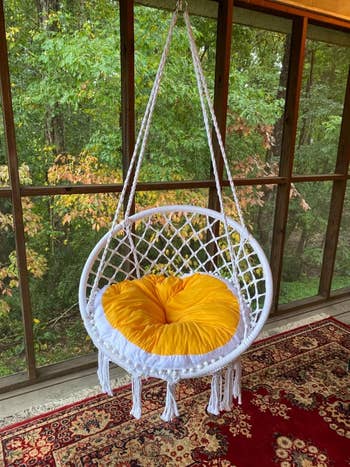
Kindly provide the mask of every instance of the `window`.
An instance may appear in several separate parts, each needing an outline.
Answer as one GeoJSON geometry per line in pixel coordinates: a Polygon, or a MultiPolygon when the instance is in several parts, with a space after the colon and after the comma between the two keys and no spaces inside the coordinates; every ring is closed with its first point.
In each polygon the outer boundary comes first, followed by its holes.
{"type": "MultiPolygon", "coordinates": [[[[39,2],[43,9],[38,11],[35,2],[5,1],[7,56],[4,47],[5,31],[0,20],[0,50],[1,72],[7,74],[8,61],[11,87],[1,82],[3,98],[12,95],[14,123],[6,104],[7,136],[15,129],[18,159],[11,143],[11,184],[2,121],[0,130],[0,376],[11,375],[29,368],[29,375],[16,375],[16,381],[36,381],[35,367],[43,376],[64,371],[64,360],[80,355],[77,365],[87,365],[92,346],[83,328],[77,305],[77,292],[81,270],[90,251],[110,225],[117,202],[129,155],[124,147],[133,142],[133,129],[125,125],[125,114],[139,128],[164,43],[173,4],[164,0],[141,1],[133,6],[132,2],[109,0],[82,2],[39,2]],[[131,65],[135,59],[135,82],[129,81],[129,91],[135,84],[135,100],[122,90],[127,74],[122,64],[127,56],[131,65]],[[20,244],[18,256],[22,263],[26,255],[29,270],[17,270],[14,231],[20,244]],[[134,11],[135,56],[119,45],[124,41],[131,50],[134,11]],[[25,279],[21,297],[18,282],[20,273],[25,279]],[[20,191],[16,185],[17,175],[20,181],[20,191]],[[48,370],[46,365],[58,363],[48,370]]],[[[243,1],[234,10],[232,35],[217,36],[217,19],[221,28],[230,31],[231,19],[222,14],[228,0],[223,0],[219,6],[213,1],[193,2],[192,23],[211,95],[216,98],[222,116],[227,112],[226,149],[247,226],[276,263],[276,314],[280,311],[278,304],[292,308],[299,299],[325,300],[335,292],[349,294],[349,176],[347,163],[343,173],[335,173],[344,106],[350,106],[346,91],[350,60],[349,23],[298,10],[292,15],[280,5],[274,10],[260,4],[255,11],[255,0],[243,1]],[[331,189],[340,181],[344,184],[337,197],[337,207],[341,225],[332,226],[332,232],[340,231],[338,245],[329,246],[329,215],[334,206],[331,189]],[[304,63],[295,45],[304,36],[296,26],[307,34],[304,63]],[[286,135],[296,142],[294,155],[286,150],[286,135]],[[334,274],[324,262],[325,253],[335,260],[334,274]],[[342,213],[341,209],[345,180],[348,184],[342,213]],[[281,175],[282,163],[291,169],[287,175],[281,175]],[[282,223],[275,214],[283,212],[282,223]],[[222,68],[216,70],[218,56],[222,68]]],[[[136,210],[160,204],[183,203],[204,206],[215,204],[209,154],[184,24],[179,18],[155,111],[135,202],[136,210]]],[[[229,213],[235,217],[234,206],[227,197],[227,179],[223,175],[224,193],[229,213]]],[[[0,389],[9,386],[8,378],[0,378],[0,389]]]]}
{"type": "Polygon", "coordinates": [[[350,60],[350,48],[309,39],[307,41],[298,124],[298,128],[294,166],[294,174],[321,174],[334,173],[335,168],[346,86],[350,60]]]}
{"type": "Polygon", "coordinates": [[[349,286],[350,282],[350,251],[349,247],[350,243],[350,186],[349,182],[345,196],[343,213],[338,243],[336,259],[333,278],[332,287],[333,290],[341,289],[349,286]]]}
{"type": "MultiPolygon", "coordinates": [[[[140,175],[140,181],[171,181],[208,179],[210,174],[210,157],[192,60],[185,25],[180,16],[174,33],[152,120],[150,134],[140,175]]],[[[168,31],[171,14],[157,9],[137,5],[135,9],[135,82],[137,127],[140,126],[159,63],[168,31]]],[[[216,30],[216,20],[192,16],[191,20],[202,64],[210,90],[213,94],[215,68],[216,30]]]]}
{"type": "MultiPolygon", "coordinates": [[[[13,222],[11,201],[9,199],[0,197],[0,306],[0,377],[13,374],[26,369],[24,338],[21,315],[20,296],[19,292],[13,222]]],[[[33,272],[36,269],[35,258],[33,257],[28,260],[29,269],[33,272]]],[[[26,215],[30,215],[30,205],[24,206],[26,215]]]]}
{"type": "Polygon", "coordinates": [[[34,3],[17,1],[5,3],[11,85],[19,162],[29,167],[32,185],[46,185],[106,183],[121,181],[121,134],[119,126],[120,111],[120,80],[119,19],[118,4],[107,0],[87,2],[68,2],[62,3],[51,1],[37,3],[39,11],[34,3]]]}
{"type": "Polygon", "coordinates": [[[287,227],[286,242],[284,251],[283,266],[280,300],[281,303],[289,303],[296,300],[317,295],[319,287],[319,283],[327,224],[330,204],[331,182],[316,182],[314,183],[297,183],[292,186],[287,227]]]}

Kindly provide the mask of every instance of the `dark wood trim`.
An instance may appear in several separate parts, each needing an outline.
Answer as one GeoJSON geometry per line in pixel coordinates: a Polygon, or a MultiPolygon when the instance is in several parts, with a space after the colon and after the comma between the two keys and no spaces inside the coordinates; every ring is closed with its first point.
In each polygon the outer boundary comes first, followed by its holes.
{"type": "MultiPolygon", "coordinates": [[[[122,141],[122,154],[123,178],[125,179],[133,153],[135,142],[135,79],[134,46],[134,0],[120,0],[120,40],[121,62],[121,119],[122,141]]],[[[127,193],[124,205],[125,209],[128,199],[128,193],[127,193]]],[[[135,202],[133,202],[131,213],[133,213],[135,208],[135,202]]]]}
{"type": "Polygon", "coordinates": [[[339,139],[338,150],[336,165],[336,172],[342,173],[344,176],[342,179],[334,181],[332,191],[327,229],[324,248],[319,290],[319,294],[328,298],[330,294],[334,267],[336,258],[337,247],[341,223],[342,215],[347,183],[347,177],[350,160],[350,69],[349,69],[347,85],[345,97],[340,135],[339,139]]]}
{"type": "Polygon", "coordinates": [[[317,182],[323,182],[328,181],[343,180],[349,178],[350,178],[347,174],[337,173],[333,173],[335,174],[330,174],[308,175],[292,175],[291,178],[291,182],[294,183],[317,182]]]}
{"type": "Polygon", "coordinates": [[[332,290],[328,299],[327,300],[332,299],[330,300],[336,299],[350,297],[350,287],[343,287],[343,288],[332,290]]]}
{"type": "Polygon", "coordinates": [[[0,198],[4,197],[7,198],[11,198],[12,194],[11,190],[10,188],[6,188],[0,187],[0,198]]]}
{"type": "Polygon", "coordinates": [[[342,298],[350,298],[350,287],[347,288],[343,288],[333,292],[328,298],[321,295],[318,295],[299,300],[294,301],[290,303],[286,304],[279,305],[278,308],[271,313],[271,316],[280,316],[287,313],[308,308],[311,306],[321,305],[325,303],[331,303],[342,298]]]}
{"type": "Polygon", "coordinates": [[[292,18],[298,18],[296,17],[304,18],[313,23],[327,27],[332,27],[346,31],[350,30],[350,21],[343,19],[334,16],[312,11],[305,8],[281,4],[271,0],[235,0],[235,5],[244,8],[251,9],[271,14],[292,18]]]}
{"type": "Polygon", "coordinates": [[[85,355],[73,358],[54,364],[48,365],[38,368],[38,381],[46,380],[63,375],[71,374],[76,372],[76,367],[79,366],[79,370],[89,369],[95,367],[97,363],[97,352],[92,352],[92,353],[85,355]]]}
{"type": "MultiPolygon", "coordinates": [[[[233,0],[223,0],[218,7],[216,47],[215,81],[214,96],[214,109],[223,143],[225,144],[229,84],[230,68],[231,46],[233,15],[233,0]]],[[[224,165],[220,149],[214,129],[212,130],[213,140],[214,154],[220,180],[222,182],[224,165]]],[[[215,210],[220,210],[218,195],[215,187],[210,187],[209,194],[208,207],[215,210]]],[[[214,178],[212,167],[210,177],[214,178]]]]}
{"type": "Polygon", "coordinates": [[[50,365],[45,366],[37,369],[37,374],[35,379],[29,381],[24,373],[18,373],[14,375],[6,376],[0,378],[0,394],[5,393],[12,390],[21,388],[45,381],[49,381],[51,379],[68,375],[91,368],[96,368],[97,362],[97,353],[90,353],[92,354],[85,355],[50,365]]]}
{"type": "Polygon", "coordinates": [[[283,137],[281,145],[281,149],[280,170],[279,175],[287,178],[287,183],[278,186],[276,200],[276,205],[274,221],[270,263],[273,275],[274,291],[274,295],[273,310],[277,307],[280,289],[286,228],[287,224],[290,190],[292,179],[292,174],[297,127],[299,104],[301,90],[307,28],[307,18],[296,18],[293,23],[290,52],[290,56],[285,108],[283,131],[283,137]]]}
{"type": "Polygon", "coordinates": [[[314,296],[305,298],[306,299],[295,300],[295,301],[291,303],[281,304],[271,313],[271,316],[279,315],[279,316],[285,313],[288,313],[295,310],[299,310],[310,307],[311,306],[321,304],[325,302],[325,298],[321,296],[317,295],[314,296]]]}
{"type": "MultiPolygon", "coordinates": [[[[225,146],[226,132],[226,128],[230,67],[231,47],[233,12],[233,0],[224,0],[219,3],[217,21],[216,50],[215,77],[214,96],[214,110],[221,135],[223,143],[225,146]]],[[[214,127],[213,126],[212,133],[213,147],[218,176],[220,181],[220,189],[221,191],[224,169],[224,164],[220,148],[214,127]]],[[[217,187],[215,184],[209,188],[208,199],[208,207],[217,211],[221,211],[217,187]]],[[[216,223],[213,228],[213,232],[208,232],[207,237],[209,243],[212,235],[218,236],[220,227],[220,223],[216,223]]],[[[217,246],[212,241],[208,247],[208,254],[213,257],[216,257],[215,251],[217,246]]],[[[211,164],[210,178],[214,179],[213,165],[211,164]]]]}
{"type": "Polygon", "coordinates": [[[0,0],[0,74],[3,114],[6,144],[6,148],[8,160],[10,184],[12,193],[12,205],[18,270],[22,312],[24,327],[25,348],[28,374],[29,379],[34,379],[36,375],[33,331],[32,324],[32,317],[26,255],[23,214],[21,198],[17,151],[16,146],[15,127],[13,113],[7,48],[3,2],[0,0]]]}
{"type": "MultiPolygon", "coordinates": [[[[120,192],[122,188],[121,184],[93,184],[89,185],[29,186],[21,185],[21,197],[27,196],[64,195],[72,194],[120,192]]],[[[140,182],[137,186],[137,191],[152,191],[172,189],[197,188],[208,188],[216,186],[212,180],[184,180],[186,181],[166,182],[140,182]]],[[[309,175],[294,175],[290,180],[294,183],[331,181],[338,180],[350,180],[350,174],[342,174],[337,173],[333,174],[309,175]]],[[[265,185],[270,184],[281,184],[286,183],[286,177],[270,176],[272,177],[252,178],[235,178],[234,183],[238,186],[265,185]]],[[[12,196],[10,188],[0,187],[0,198],[5,197],[9,198],[12,196]]],[[[228,181],[224,179],[222,182],[223,186],[229,186],[228,181]]]]}
{"type": "MultiPolygon", "coordinates": [[[[253,10],[272,15],[290,19],[298,17],[306,17],[311,22],[318,25],[326,27],[346,31],[350,29],[350,20],[348,20],[335,14],[318,11],[314,11],[310,8],[292,5],[286,5],[275,1],[277,0],[234,0],[235,6],[249,10],[253,10]]],[[[174,7],[174,2],[170,0],[137,0],[134,2],[146,6],[168,10],[172,10],[174,7]]],[[[201,3],[197,0],[192,6],[190,1],[189,9],[197,15],[201,14],[199,3],[201,3]]],[[[208,17],[207,7],[210,2],[203,2],[205,10],[203,14],[208,17]]],[[[210,17],[214,17],[214,10],[211,9],[210,17]]],[[[222,0],[212,0],[218,3],[222,0]]]]}
{"type": "MultiPolygon", "coordinates": [[[[25,197],[61,195],[99,193],[120,193],[122,189],[122,184],[100,184],[98,185],[82,185],[60,186],[21,186],[21,196],[25,197]]],[[[192,180],[194,181],[184,180],[186,181],[166,182],[139,182],[137,185],[137,191],[156,191],[167,190],[190,189],[206,188],[215,187],[215,180],[192,180]]],[[[286,183],[286,177],[269,177],[246,179],[248,178],[238,178],[233,180],[236,186],[265,185],[281,184],[286,183]]],[[[229,182],[223,179],[222,186],[229,186],[229,182]]]]}
{"type": "Polygon", "coordinates": [[[9,391],[21,388],[27,386],[31,385],[34,383],[34,379],[30,380],[28,378],[27,372],[22,372],[11,375],[0,377],[0,394],[5,393],[9,391]]]}
{"type": "MultiPolygon", "coordinates": [[[[80,185],[41,186],[31,186],[21,185],[21,197],[61,195],[99,193],[119,193],[122,189],[122,184],[98,184],[80,185]]],[[[185,181],[165,182],[141,182],[137,184],[137,191],[154,191],[167,190],[208,188],[216,186],[214,180],[183,180],[185,181]]],[[[270,185],[282,185],[288,183],[287,177],[271,176],[270,177],[252,178],[234,178],[234,182],[236,186],[270,185]]],[[[295,183],[331,181],[336,180],[350,179],[350,175],[338,174],[326,174],[322,175],[300,175],[291,177],[291,182],[295,183]]],[[[11,189],[0,189],[0,197],[11,197],[11,189]]],[[[221,184],[225,187],[229,186],[228,180],[223,180],[221,184]]]]}

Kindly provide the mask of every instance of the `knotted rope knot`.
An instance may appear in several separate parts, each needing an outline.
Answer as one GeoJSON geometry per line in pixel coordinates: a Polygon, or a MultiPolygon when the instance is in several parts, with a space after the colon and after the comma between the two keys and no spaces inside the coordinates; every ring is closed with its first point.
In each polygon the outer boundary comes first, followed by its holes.
{"type": "Polygon", "coordinates": [[[137,419],[141,418],[142,410],[141,406],[142,404],[142,378],[140,374],[133,374],[132,377],[132,397],[133,401],[132,408],[130,412],[130,414],[134,416],[137,419]]]}
{"type": "Polygon", "coordinates": [[[222,390],[222,375],[221,370],[219,370],[212,375],[211,388],[211,393],[209,401],[207,408],[208,413],[210,413],[214,415],[219,415],[220,411],[221,398],[222,390]]]}
{"type": "Polygon", "coordinates": [[[161,419],[167,422],[169,422],[175,417],[179,416],[179,413],[175,397],[176,385],[176,384],[175,380],[171,379],[170,378],[167,382],[166,397],[166,401],[164,410],[161,416],[161,419]]]}
{"type": "Polygon", "coordinates": [[[177,11],[181,11],[183,12],[188,10],[188,4],[187,0],[178,0],[177,2],[176,9],[177,11]]]}
{"type": "Polygon", "coordinates": [[[126,230],[130,230],[131,227],[133,223],[130,219],[131,218],[127,217],[124,220],[123,225],[124,223],[124,229],[126,230]]]}

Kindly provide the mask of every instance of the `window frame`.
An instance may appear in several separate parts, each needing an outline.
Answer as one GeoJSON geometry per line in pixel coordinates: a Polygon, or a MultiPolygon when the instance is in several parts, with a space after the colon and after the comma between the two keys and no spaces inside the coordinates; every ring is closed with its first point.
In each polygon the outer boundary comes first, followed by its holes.
{"type": "MultiPolygon", "coordinates": [[[[348,77],[335,172],[321,175],[293,175],[292,171],[305,49],[309,26],[321,27],[350,34],[350,21],[266,0],[229,0],[207,1],[211,15],[217,10],[217,33],[214,105],[223,137],[225,136],[232,30],[235,7],[292,21],[291,45],[279,175],[260,178],[234,178],[236,186],[276,185],[277,189],[271,254],[270,261],[274,278],[274,300],[272,314],[281,314],[313,304],[319,304],[341,296],[350,296],[350,287],[332,292],[331,287],[346,188],[349,179],[350,139],[350,77],[348,77]],[[332,181],[333,185],[320,280],[319,292],[317,296],[278,306],[290,191],[292,183],[332,181]]],[[[20,185],[14,120],[13,115],[3,1],[0,0],[0,67],[2,104],[10,180],[10,187],[0,188],[0,197],[12,198],[17,257],[21,294],[21,303],[24,328],[27,372],[0,378],[0,392],[95,366],[97,356],[93,354],[40,368],[36,367],[34,347],[33,325],[27,265],[22,204],[23,197],[100,193],[119,193],[122,188],[121,184],[104,184],[53,186],[30,186],[20,185]]],[[[123,171],[125,176],[135,142],[134,38],[134,1],[119,0],[120,21],[122,112],[121,118],[123,171]]],[[[212,175],[208,180],[138,183],[136,191],[144,191],[203,188],[209,188],[208,206],[215,209],[218,205],[214,179],[212,175]]],[[[175,2],[166,0],[138,1],[138,4],[168,8],[175,2]]],[[[223,178],[223,170],[216,141],[215,151],[223,187],[229,185],[223,178]]],[[[194,2],[193,13],[197,13],[205,2],[194,2]]]]}

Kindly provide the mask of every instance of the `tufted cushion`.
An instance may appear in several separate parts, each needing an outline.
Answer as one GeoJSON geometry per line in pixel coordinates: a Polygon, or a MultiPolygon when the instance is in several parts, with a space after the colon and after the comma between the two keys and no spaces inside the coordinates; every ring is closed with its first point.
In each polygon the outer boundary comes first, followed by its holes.
{"type": "Polygon", "coordinates": [[[180,368],[195,364],[201,364],[206,360],[224,355],[238,345],[243,336],[243,326],[237,299],[231,287],[224,281],[208,274],[197,273],[183,278],[148,275],[142,278],[111,285],[100,292],[97,297],[97,326],[103,339],[108,341],[126,356],[141,365],[169,368],[180,368]]]}

